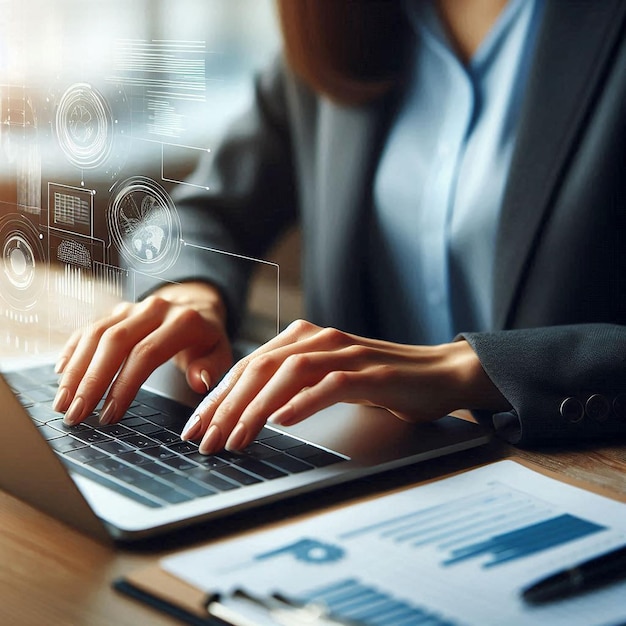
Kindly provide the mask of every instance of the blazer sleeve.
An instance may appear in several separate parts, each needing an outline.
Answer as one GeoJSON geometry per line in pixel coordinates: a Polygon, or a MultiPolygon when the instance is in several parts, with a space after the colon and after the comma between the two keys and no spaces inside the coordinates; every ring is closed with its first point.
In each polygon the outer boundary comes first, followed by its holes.
{"type": "Polygon", "coordinates": [[[607,324],[581,324],[480,333],[465,333],[459,336],[468,341],[477,354],[488,376],[513,407],[509,412],[493,414],[478,411],[476,415],[480,421],[491,421],[497,432],[510,442],[522,446],[576,439],[606,438],[626,435],[626,327],[607,324]]]}
{"type": "Polygon", "coordinates": [[[202,157],[190,177],[171,194],[180,218],[182,244],[178,261],[156,280],[146,275],[134,291],[144,298],[164,280],[176,282],[199,280],[213,284],[222,292],[228,311],[228,329],[231,336],[236,334],[246,301],[248,280],[252,272],[279,236],[298,217],[291,152],[291,142],[284,95],[284,64],[279,59],[256,78],[253,104],[226,129],[218,145],[202,157]]]}

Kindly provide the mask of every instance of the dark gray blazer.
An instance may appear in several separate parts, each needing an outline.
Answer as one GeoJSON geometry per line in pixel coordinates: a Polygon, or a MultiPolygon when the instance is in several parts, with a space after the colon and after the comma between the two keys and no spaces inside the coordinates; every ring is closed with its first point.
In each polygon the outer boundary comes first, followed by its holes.
{"type": "MultiPolygon", "coordinates": [[[[626,3],[621,0],[548,2],[522,112],[521,124],[499,226],[493,284],[494,332],[463,334],[476,350],[487,373],[515,409],[494,418],[495,426],[510,440],[523,444],[546,440],[626,434],[626,242],[626,3]]],[[[209,186],[210,192],[186,186],[177,198],[186,239],[223,250],[260,258],[288,225],[299,219],[303,234],[302,270],[307,316],[312,321],[369,336],[378,336],[366,280],[365,231],[371,200],[371,179],[398,94],[364,107],[343,107],[317,95],[295,78],[280,61],[258,80],[255,107],[232,127],[219,148],[194,173],[192,182],[209,186]]],[[[195,276],[218,283],[228,301],[233,333],[245,296],[247,273],[239,262],[224,256],[194,270],[195,276]]]]}

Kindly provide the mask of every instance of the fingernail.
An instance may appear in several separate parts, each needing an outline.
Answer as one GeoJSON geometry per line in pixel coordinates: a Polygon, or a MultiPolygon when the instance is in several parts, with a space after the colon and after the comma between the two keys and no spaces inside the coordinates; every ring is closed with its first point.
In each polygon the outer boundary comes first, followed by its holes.
{"type": "Polygon", "coordinates": [[[290,424],[290,423],[293,418],[293,411],[291,405],[286,405],[279,409],[270,416],[267,421],[272,424],[285,426],[290,424]]]}
{"type": "Polygon", "coordinates": [[[62,373],[67,363],[67,358],[60,358],[55,365],[54,371],[57,375],[58,374],[62,373]]]}
{"type": "Polygon", "coordinates": [[[225,445],[225,449],[229,451],[234,451],[239,450],[243,448],[247,438],[247,430],[245,424],[239,422],[234,429],[228,439],[225,445]]]}
{"type": "Polygon", "coordinates": [[[105,404],[99,418],[99,423],[102,425],[107,425],[113,422],[116,414],[117,406],[116,400],[112,398],[105,403],[105,404]]]}
{"type": "Polygon", "coordinates": [[[233,376],[233,370],[230,370],[222,379],[217,386],[213,388],[198,405],[196,408],[197,413],[203,413],[216,403],[222,392],[225,390],[233,376]]]}
{"type": "Polygon", "coordinates": [[[199,447],[199,452],[208,455],[218,450],[221,440],[221,435],[219,427],[213,423],[209,428],[205,434],[203,439],[199,447]]]}
{"type": "Polygon", "coordinates": [[[57,412],[62,412],[67,408],[67,404],[69,397],[69,391],[67,387],[61,387],[57,392],[53,404],[53,410],[57,412]]]}
{"type": "Polygon", "coordinates": [[[84,400],[81,396],[74,399],[71,405],[67,411],[63,420],[65,424],[71,426],[77,424],[81,419],[84,407],[84,400]]]}
{"type": "Polygon", "coordinates": [[[200,373],[200,378],[201,380],[204,384],[208,393],[209,389],[210,390],[211,383],[209,374],[206,370],[202,370],[200,373]]]}
{"type": "Polygon", "coordinates": [[[201,425],[201,419],[199,414],[195,413],[186,423],[181,434],[181,440],[186,441],[192,439],[197,435],[201,425]]]}

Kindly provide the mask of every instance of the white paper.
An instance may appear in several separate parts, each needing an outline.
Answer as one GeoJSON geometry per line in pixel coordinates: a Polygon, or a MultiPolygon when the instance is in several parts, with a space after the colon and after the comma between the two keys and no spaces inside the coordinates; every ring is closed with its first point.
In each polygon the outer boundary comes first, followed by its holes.
{"type": "Polygon", "coordinates": [[[277,591],[302,599],[321,599],[314,592],[324,589],[333,590],[321,596],[342,613],[361,618],[365,624],[415,624],[420,610],[433,618],[432,624],[463,625],[605,625],[626,621],[626,581],[587,594],[535,608],[521,600],[521,589],[539,578],[626,542],[626,505],[549,478],[511,461],[502,461],[459,475],[311,517],[301,521],[166,558],[161,565],[167,570],[199,588],[224,593],[240,587],[259,595],[277,591]]]}

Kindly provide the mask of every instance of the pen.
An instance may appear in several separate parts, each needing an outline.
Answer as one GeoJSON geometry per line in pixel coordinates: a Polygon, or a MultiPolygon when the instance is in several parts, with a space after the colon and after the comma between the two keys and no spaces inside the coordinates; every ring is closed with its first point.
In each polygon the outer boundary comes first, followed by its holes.
{"type": "Polygon", "coordinates": [[[549,576],[527,587],[522,593],[522,598],[531,603],[542,603],[570,596],[599,587],[626,577],[626,545],[625,545],[549,576]]]}

